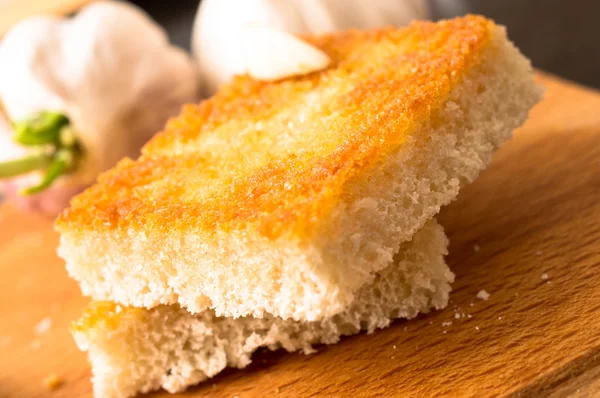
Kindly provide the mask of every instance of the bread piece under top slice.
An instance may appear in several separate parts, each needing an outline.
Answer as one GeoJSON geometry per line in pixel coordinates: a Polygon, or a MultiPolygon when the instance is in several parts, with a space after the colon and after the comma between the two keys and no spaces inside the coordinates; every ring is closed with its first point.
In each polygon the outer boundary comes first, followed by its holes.
{"type": "Polygon", "coordinates": [[[98,183],[76,198],[56,223],[61,235],[59,253],[66,261],[69,274],[79,282],[85,295],[129,305],[151,307],[161,304],[179,304],[194,313],[211,307],[218,316],[273,315],[300,320],[313,320],[331,316],[346,308],[360,287],[373,281],[375,273],[389,265],[401,242],[407,241],[489,163],[493,153],[526,118],[529,110],[541,97],[529,63],[507,39],[504,29],[481,17],[469,16],[437,23],[417,22],[404,29],[339,33],[308,39],[333,59],[331,67],[317,73],[270,83],[239,77],[199,106],[189,106],[146,146],[138,161],[123,160],[117,167],[101,176],[98,183]]]}
{"type": "Polygon", "coordinates": [[[94,302],[85,311],[71,329],[80,348],[87,351],[92,365],[94,392],[97,398],[127,397],[162,388],[174,393],[215,375],[226,367],[245,368],[251,361],[251,354],[261,346],[274,350],[280,348],[290,351],[302,350],[310,354],[313,344],[334,344],[341,336],[358,333],[361,329],[370,331],[388,326],[392,318],[413,318],[420,312],[427,312],[431,307],[440,308],[446,305],[453,275],[443,261],[448,243],[443,230],[433,219],[414,235],[412,242],[404,242],[393,263],[379,273],[371,284],[364,286],[357,292],[354,302],[344,312],[318,322],[301,322],[269,316],[263,318],[243,317],[238,319],[217,317],[211,309],[194,315],[177,306],[159,306],[150,310],[119,306],[108,302],[94,302]]]}

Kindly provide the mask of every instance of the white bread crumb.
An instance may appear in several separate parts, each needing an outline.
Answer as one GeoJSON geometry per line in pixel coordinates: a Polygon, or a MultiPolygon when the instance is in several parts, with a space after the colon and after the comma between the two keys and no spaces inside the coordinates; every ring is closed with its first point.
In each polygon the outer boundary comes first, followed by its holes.
{"type": "Polygon", "coordinates": [[[548,280],[549,278],[548,274],[547,273],[543,273],[541,276],[541,279],[544,280],[548,280]]]}
{"type": "Polygon", "coordinates": [[[357,291],[355,301],[343,312],[331,317],[312,322],[295,321],[265,314],[261,317],[217,317],[212,309],[195,315],[178,306],[162,306],[151,309],[125,307],[117,314],[116,304],[98,303],[90,318],[80,323],[74,334],[79,347],[88,351],[92,365],[95,397],[110,398],[134,397],[138,392],[148,392],[162,387],[170,392],[177,392],[215,375],[227,367],[244,368],[250,364],[252,354],[259,349],[314,352],[313,345],[337,343],[342,336],[355,334],[365,329],[369,333],[377,329],[388,327],[394,318],[413,318],[434,308],[441,309],[447,305],[451,282],[454,276],[444,262],[448,241],[441,226],[433,219],[414,235],[412,240],[402,244],[393,264],[376,275],[373,282],[357,291]],[[106,308],[98,314],[98,308],[106,308]]]}
{"type": "Polygon", "coordinates": [[[486,290],[480,290],[477,294],[477,296],[476,297],[482,300],[486,301],[489,299],[490,295],[486,290]]]}
{"type": "MultiPolygon", "coordinates": [[[[452,95],[441,115],[448,133],[440,134],[429,125],[420,126],[426,136],[436,140],[431,147],[432,159],[440,147],[445,151],[439,162],[430,161],[420,146],[415,159],[435,169],[439,163],[441,177],[430,181],[421,189],[420,180],[408,174],[407,163],[401,153],[387,161],[383,170],[373,169],[344,190],[349,198],[364,195],[363,186],[377,199],[378,207],[350,214],[345,206],[352,210],[353,201],[343,202],[335,214],[335,233],[315,237],[315,257],[309,262],[297,252],[295,242],[281,242],[281,253],[274,250],[270,241],[261,246],[252,239],[247,247],[258,270],[274,262],[294,265],[293,269],[317,269],[327,275],[299,281],[290,277],[290,284],[306,290],[300,298],[284,303],[271,291],[259,294],[242,283],[235,292],[209,279],[199,294],[198,286],[183,277],[175,282],[164,273],[166,260],[177,256],[158,257],[150,239],[135,253],[144,253],[143,261],[145,274],[134,277],[123,267],[131,263],[131,270],[139,263],[126,257],[93,259],[92,264],[83,263],[76,267],[77,259],[88,258],[83,251],[74,252],[78,248],[93,248],[78,240],[61,237],[61,256],[73,251],[67,264],[73,277],[77,267],[82,269],[81,280],[90,267],[105,267],[104,284],[91,276],[89,281],[80,280],[84,292],[98,299],[109,299],[135,305],[179,304],[198,314],[192,315],[178,307],[156,307],[142,312],[146,320],[133,319],[129,329],[124,321],[118,328],[124,341],[135,341],[136,344],[117,344],[116,333],[92,330],[90,336],[76,336],[81,347],[89,347],[94,370],[94,389],[112,389],[122,395],[164,387],[169,391],[179,391],[219,372],[224,366],[245,367],[250,361],[250,355],[259,344],[271,349],[281,346],[287,350],[306,350],[306,344],[338,342],[340,334],[356,333],[363,328],[361,315],[368,314],[374,328],[389,326],[390,315],[371,316],[371,311],[357,311],[351,322],[333,322],[324,329],[321,319],[325,316],[344,318],[338,311],[353,302],[360,302],[353,293],[358,286],[367,287],[365,280],[383,271],[397,252],[399,242],[404,242],[445,204],[455,197],[462,182],[472,181],[490,160],[492,153],[526,117],[528,108],[533,104],[530,65],[516,59],[518,54],[509,44],[495,43],[481,71],[472,72],[452,95]],[[361,245],[363,237],[358,237],[355,251],[340,243],[350,241],[342,231],[363,231],[373,245],[361,245]],[[399,198],[406,198],[405,192],[417,192],[424,191],[416,207],[411,205],[405,210],[399,198]],[[340,289],[338,277],[343,277],[354,282],[346,283],[348,294],[333,297],[332,289],[340,289]],[[251,316],[270,313],[288,318],[284,322],[251,316]],[[480,84],[488,89],[481,95],[471,95],[480,84]],[[116,369],[120,363],[140,380],[116,369]],[[328,253],[327,262],[313,262],[322,253],[328,253]],[[384,253],[374,266],[371,253],[384,253]],[[165,344],[158,350],[150,337],[165,344]],[[315,280],[325,287],[313,290],[315,280]],[[353,269],[365,271],[354,278],[353,269]],[[136,360],[149,366],[134,366],[136,360]],[[382,178],[387,170],[391,170],[390,177],[382,178]],[[368,181],[380,181],[376,187],[368,181]],[[222,297],[220,292],[227,292],[229,297],[222,297]],[[396,188],[390,190],[390,180],[396,188]]],[[[392,315],[410,317],[430,306],[429,296],[414,288],[408,292],[419,297],[394,306],[392,315]]],[[[183,249],[194,258],[183,265],[197,268],[198,259],[193,254],[204,253],[204,247],[194,240],[183,249]]],[[[219,271],[223,260],[213,253],[202,265],[219,271]]],[[[433,285],[436,293],[443,293],[444,300],[433,307],[441,308],[447,304],[447,291],[439,292],[440,286],[433,285]]],[[[115,235],[123,248],[133,239],[115,235]]],[[[244,280],[243,275],[236,279],[231,276],[225,280],[231,285],[244,280]]],[[[378,293],[387,300],[380,305],[387,306],[391,295],[378,293]]],[[[172,242],[174,238],[160,236],[160,240],[172,242]]],[[[440,278],[440,285],[446,287],[446,279],[440,278]]],[[[240,241],[228,240],[233,245],[241,245],[240,241]]],[[[246,250],[238,256],[246,260],[246,250]]],[[[494,42],[507,40],[495,36],[494,42]]],[[[289,292],[277,285],[277,291],[289,292]]],[[[93,247],[105,246],[103,241],[93,247]]]]}
{"type": "Polygon", "coordinates": [[[444,327],[450,326],[452,325],[452,321],[446,321],[448,322],[443,322],[442,325],[444,327]]]}
{"type": "Polygon", "coordinates": [[[34,327],[35,334],[41,335],[47,333],[48,331],[51,327],[53,322],[51,318],[47,317],[43,319],[34,327]]]}
{"type": "MultiPolygon", "coordinates": [[[[323,226],[301,240],[285,233],[275,242],[255,230],[237,229],[206,232],[195,222],[186,223],[186,231],[164,225],[164,234],[153,230],[152,223],[107,230],[98,234],[66,224],[61,232],[60,255],[65,258],[70,275],[79,281],[84,294],[99,300],[108,300],[134,306],[150,308],[162,304],[179,304],[195,314],[210,308],[220,317],[261,316],[265,313],[301,321],[314,321],[340,313],[353,301],[355,292],[391,263],[401,242],[406,242],[445,205],[454,200],[462,186],[475,179],[491,160],[494,151],[526,120],[529,109],[538,101],[540,92],[533,82],[530,64],[506,38],[502,28],[494,28],[478,62],[467,68],[461,81],[435,110],[435,117],[416,121],[405,133],[406,141],[384,156],[376,166],[357,169],[360,173],[343,185],[326,217],[317,223],[323,226]],[[279,275],[278,283],[265,283],[264,275],[279,275]]],[[[330,94],[320,95],[327,85],[318,86],[305,96],[314,102],[301,107],[328,106],[330,94]]],[[[302,142],[298,135],[301,128],[285,134],[291,150],[302,142]]],[[[300,109],[291,105],[276,120],[283,120],[300,109]]],[[[213,146],[202,139],[202,150],[213,146]]]]}
{"type": "Polygon", "coordinates": [[[476,326],[475,328],[478,332],[480,330],[479,327],[480,326],[476,326]]]}

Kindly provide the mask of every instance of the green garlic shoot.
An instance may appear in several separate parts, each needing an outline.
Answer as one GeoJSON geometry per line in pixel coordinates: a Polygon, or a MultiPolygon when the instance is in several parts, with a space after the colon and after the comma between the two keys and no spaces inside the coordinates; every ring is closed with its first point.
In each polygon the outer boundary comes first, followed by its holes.
{"type": "Polygon", "coordinates": [[[28,119],[13,123],[14,134],[13,138],[16,143],[31,148],[28,155],[20,159],[0,162],[0,179],[15,177],[35,171],[44,171],[44,175],[38,184],[24,189],[19,193],[23,195],[30,195],[38,193],[50,187],[58,178],[75,170],[77,161],[81,154],[75,133],[71,126],[68,118],[63,114],[56,112],[42,112],[28,119]]]}

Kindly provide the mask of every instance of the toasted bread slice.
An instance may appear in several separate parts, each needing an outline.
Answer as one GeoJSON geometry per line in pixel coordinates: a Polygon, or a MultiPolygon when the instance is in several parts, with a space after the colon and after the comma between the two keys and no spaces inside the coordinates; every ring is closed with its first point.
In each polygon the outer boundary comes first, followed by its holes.
{"type": "Polygon", "coordinates": [[[507,39],[504,29],[481,17],[471,16],[437,23],[418,22],[405,29],[339,33],[308,39],[333,59],[331,68],[302,77],[267,83],[241,76],[220,90],[215,97],[196,106],[189,106],[146,146],[139,160],[124,159],[117,167],[101,176],[98,183],[76,198],[56,223],[61,235],[59,254],[66,260],[69,273],[79,282],[84,293],[96,299],[149,308],[162,304],[179,304],[194,313],[213,308],[217,316],[271,315],[309,321],[335,315],[349,306],[360,287],[373,281],[376,273],[389,265],[401,242],[407,241],[489,163],[493,153],[527,117],[528,111],[540,98],[530,64],[507,39]]]}
{"type": "Polygon", "coordinates": [[[92,365],[95,396],[105,398],[132,396],[139,392],[148,392],[162,387],[171,392],[177,392],[217,374],[226,367],[244,368],[250,363],[252,353],[262,346],[274,350],[280,348],[290,351],[302,350],[310,354],[313,344],[334,344],[341,336],[358,333],[361,329],[370,331],[388,326],[392,319],[401,317],[410,318],[433,307],[440,308],[446,305],[453,275],[443,261],[448,242],[441,227],[432,220],[416,233],[412,242],[405,242],[396,256],[394,263],[381,271],[372,283],[360,289],[350,307],[333,317],[316,322],[301,322],[269,316],[263,318],[243,317],[238,319],[217,317],[211,309],[194,315],[177,306],[160,306],[149,310],[130,307],[123,308],[110,302],[96,302],[91,304],[71,329],[80,348],[87,351],[92,365]]]}

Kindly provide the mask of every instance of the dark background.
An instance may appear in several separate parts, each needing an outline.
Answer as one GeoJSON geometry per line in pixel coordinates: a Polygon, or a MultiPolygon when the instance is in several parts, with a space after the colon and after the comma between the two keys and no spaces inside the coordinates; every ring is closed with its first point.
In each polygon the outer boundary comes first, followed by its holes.
{"type": "MultiPolygon", "coordinates": [[[[508,27],[509,36],[533,62],[536,67],[583,84],[600,88],[600,0],[429,0],[434,19],[449,17],[466,12],[483,14],[508,27]]],[[[189,48],[192,24],[198,4],[198,0],[179,0],[175,1],[155,0],[131,0],[146,10],[168,30],[172,41],[182,47],[189,48]]],[[[370,0],[364,0],[367,8],[370,0]]]]}

